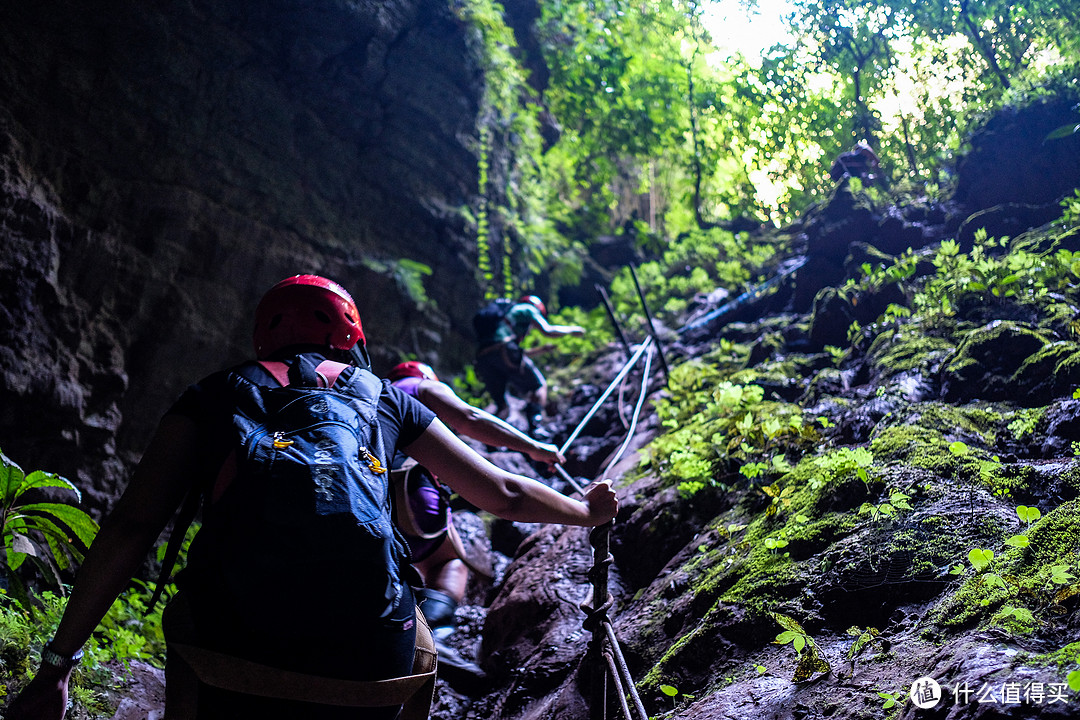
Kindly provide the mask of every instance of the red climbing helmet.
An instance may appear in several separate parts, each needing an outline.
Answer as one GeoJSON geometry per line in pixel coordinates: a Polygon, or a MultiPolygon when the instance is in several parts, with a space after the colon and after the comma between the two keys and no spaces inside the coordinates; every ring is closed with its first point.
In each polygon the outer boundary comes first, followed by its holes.
{"type": "Polygon", "coordinates": [[[299,344],[320,345],[346,351],[352,349],[358,342],[363,346],[365,339],[357,307],[348,292],[337,283],[317,275],[295,275],[279,282],[264,295],[256,308],[253,338],[256,355],[259,359],[267,358],[281,348],[299,344]]]}
{"type": "Polygon", "coordinates": [[[537,295],[525,295],[520,297],[518,301],[520,303],[526,303],[533,306],[546,318],[547,314],[546,307],[542,300],[537,295]]]}
{"type": "Polygon", "coordinates": [[[437,376],[431,366],[425,363],[417,361],[408,361],[397,364],[389,373],[388,378],[391,382],[408,377],[414,377],[432,380],[438,380],[437,376]]]}

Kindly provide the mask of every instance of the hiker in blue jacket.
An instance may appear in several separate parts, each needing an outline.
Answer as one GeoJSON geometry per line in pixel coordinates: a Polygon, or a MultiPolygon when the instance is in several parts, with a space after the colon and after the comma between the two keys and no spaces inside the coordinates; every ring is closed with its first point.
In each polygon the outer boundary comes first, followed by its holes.
{"type": "MultiPolygon", "coordinates": [[[[255,339],[257,362],[210,376],[187,390],[161,421],[127,488],[103,525],[79,571],[56,635],[43,649],[40,671],[7,709],[7,720],[62,720],[66,710],[69,679],[85,643],[117,596],[123,591],[189,492],[204,495],[204,519],[178,583],[180,591],[165,610],[168,648],[166,718],[291,718],[389,720],[399,716],[402,699],[365,708],[363,697],[344,707],[341,699],[365,692],[371,681],[409,676],[414,668],[416,621],[412,594],[406,582],[387,582],[372,588],[367,583],[373,558],[338,547],[322,547],[304,562],[329,577],[314,576],[328,591],[290,586],[290,567],[273,557],[253,557],[244,569],[265,591],[237,599],[228,580],[215,575],[225,558],[208,545],[229,535],[224,517],[242,517],[247,509],[236,502],[248,458],[232,450],[237,408],[229,406],[231,387],[274,386],[299,374],[322,376],[325,385],[367,379],[367,369],[350,369],[351,351],[365,343],[357,307],[342,286],[319,276],[301,274],[278,283],[265,295],[256,312],[255,339]],[[353,592],[383,601],[381,613],[353,600],[353,592]]],[[[354,460],[380,480],[388,504],[384,456],[398,448],[439,475],[440,480],[474,505],[511,520],[595,526],[613,519],[619,505],[609,483],[594,483],[580,502],[566,497],[537,481],[495,467],[465,445],[432,412],[385,381],[378,383],[377,418],[368,429],[377,439],[354,460]]],[[[273,435],[273,446],[287,452],[292,440],[273,435]]],[[[311,467],[316,495],[322,488],[319,466],[311,467]]],[[[387,567],[399,560],[388,550],[387,567]]],[[[303,532],[289,538],[303,543],[303,532]]]]}
{"type": "Polygon", "coordinates": [[[526,403],[524,411],[530,435],[546,434],[541,427],[544,409],[547,403],[547,384],[544,376],[521,345],[528,333],[534,328],[547,337],[577,336],[584,335],[585,329],[576,325],[559,325],[548,323],[546,307],[537,295],[524,295],[515,304],[505,300],[493,301],[479,311],[473,321],[478,343],[478,349],[475,369],[496,405],[495,414],[504,419],[509,416],[509,406],[506,396],[508,387],[525,398],[526,403]]]}

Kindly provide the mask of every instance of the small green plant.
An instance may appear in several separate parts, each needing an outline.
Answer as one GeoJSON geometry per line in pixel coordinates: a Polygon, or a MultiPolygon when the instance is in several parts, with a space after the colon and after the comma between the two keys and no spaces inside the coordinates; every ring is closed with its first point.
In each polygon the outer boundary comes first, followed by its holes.
{"type": "Polygon", "coordinates": [[[1050,568],[1051,572],[1051,576],[1049,582],[1056,585],[1067,585],[1073,582],[1077,578],[1071,573],[1072,567],[1068,565],[1055,565],[1050,568]]]}
{"type": "Polygon", "coordinates": [[[788,540],[777,538],[765,538],[763,541],[763,546],[770,551],[775,552],[788,546],[788,540]]]}
{"type": "Polygon", "coordinates": [[[1021,411],[1016,414],[1015,419],[1008,423],[1007,428],[1012,434],[1015,440],[1019,440],[1028,435],[1034,432],[1042,415],[1042,411],[1021,411]]]}
{"type": "Polygon", "coordinates": [[[1035,619],[1031,611],[1027,609],[1013,606],[1003,606],[994,617],[995,622],[1001,623],[1012,620],[1023,627],[1029,627],[1035,624],[1035,619]]]}
{"type": "Polygon", "coordinates": [[[1030,546],[1030,542],[1026,535],[1019,534],[1021,535],[1013,535],[1005,541],[1005,544],[1014,547],[1022,548],[1030,546]]]}
{"type": "Polygon", "coordinates": [[[811,679],[817,675],[830,672],[831,666],[821,653],[813,639],[796,620],[785,615],[772,611],[770,614],[785,630],[777,635],[773,642],[780,645],[791,644],[798,656],[798,664],[791,682],[804,682],[811,679]]]}
{"type": "Polygon", "coordinates": [[[30,593],[18,570],[28,558],[38,569],[44,578],[56,587],[61,588],[60,571],[69,569],[83,558],[82,549],[90,545],[99,527],[87,514],[73,505],[35,499],[36,492],[46,488],[57,488],[70,492],[78,503],[82,496],[71,482],[61,476],[39,470],[27,474],[0,451],[0,529],[2,533],[4,558],[3,569],[10,584],[12,595],[28,612],[33,612],[30,593]]]}
{"type": "Polygon", "coordinates": [[[659,687],[660,691],[666,696],[672,699],[673,709],[677,706],[677,699],[680,695],[684,699],[693,699],[694,695],[682,693],[674,686],[666,684],[661,684],[659,687]]]}
{"type": "Polygon", "coordinates": [[[994,553],[990,550],[978,548],[974,548],[969,551],[967,557],[972,567],[978,572],[987,568],[994,557],[994,553]]]}
{"type": "Polygon", "coordinates": [[[898,511],[912,509],[909,502],[911,496],[898,490],[895,490],[890,493],[889,498],[886,502],[876,504],[865,502],[860,506],[859,515],[870,514],[872,522],[884,517],[891,517],[897,514],[898,511]]]}
{"type": "Polygon", "coordinates": [[[1032,507],[1021,505],[1016,507],[1016,513],[1019,519],[1026,524],[1030,528],[1031,524],[1037,521],[1041,518],[1041,511],[1036,507],[1032,507]]]}
{"type": "Polygon", "coordinates": [[[875,643],[885,646],[885,640],[881,637],[880,633],[876,628],[870,627],[864,629],[854,626],[846,630],[847,634],[855,638],[845,657],[849,662],[849,674],[853,675],[856,658],[860,655],[868,648],[875,643]]]}
{"type": "Polygon", "coordinates": [[[886,710],[891,709],[906,699],[906,694],[902,691],[896,691],[892,692],[884,691],[880,691],[876,694],[884,700],[881,708],[886,710]]]}

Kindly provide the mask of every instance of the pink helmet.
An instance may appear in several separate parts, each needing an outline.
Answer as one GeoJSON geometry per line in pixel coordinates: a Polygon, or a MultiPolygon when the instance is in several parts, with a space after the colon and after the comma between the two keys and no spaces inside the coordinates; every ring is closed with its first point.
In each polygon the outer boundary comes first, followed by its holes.
{"type": "Polygon", "coordinates": [[[392,382],[407,377],[416,377],[424,379],[438,380],[437,376],[432,367],[425,363],[417,361],[406,361],[399,364],[392,369],[388,375],[388,379],[392,382]]]}
{"type": "Polygon", "coordinates": [[[366,342],[357,308],[349,293],[337,283],[317,275],[296,275],[279,282],[264,295],[256,308],[253,338],[256,355],[259,359],[267,358],[281,348],[299,344],[319,345],[346,351],[366,342]]]}

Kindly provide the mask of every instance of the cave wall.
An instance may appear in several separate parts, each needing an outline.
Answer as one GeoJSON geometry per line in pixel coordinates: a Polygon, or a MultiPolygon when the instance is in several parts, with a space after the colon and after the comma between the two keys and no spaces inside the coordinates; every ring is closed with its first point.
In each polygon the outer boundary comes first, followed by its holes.
{"type": "Polygon", "coordinates": [[[250,353],[250,316],[263,290],[297,271],[333,276],[351,290],[361,308],[377,371],[408,351],[452,368],[472,359],[468,317],[481,296],[471,269],[475,264],[473,235],[455,210],[471,201],[477,184],[474,136],[483,80],[465,28],[446,3],[428,0],[189,1],[84,3],[48,0],[0,4],[0,449],[25,468],[58,471],[86,488],[92,509],[101,509],[116,490],[162,413],[189,381],[250,353]],[[422,311],[405,296],[387,265],[406,257],[436,269],[424,284],[436,308],[422,311]]]}

